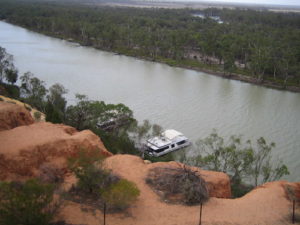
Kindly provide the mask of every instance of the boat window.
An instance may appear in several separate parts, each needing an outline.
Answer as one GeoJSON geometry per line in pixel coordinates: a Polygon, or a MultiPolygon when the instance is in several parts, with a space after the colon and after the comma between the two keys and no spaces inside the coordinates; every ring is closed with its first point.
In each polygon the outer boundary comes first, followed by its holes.
{"type": "Polygon", "coordinates": [[[158,153],[163,151],[169,148],[169,146],[167,146],[160,149],[156,149],[158,150],[154,151],[158,153]]]}
{"type": "Polygon", "coordinates": [[[187,140],[182,140],[184,141],[177,142],[177,145],[181,145],[187,142],[185,141],[187,140]]]}
{"type": "Polygon", "coordinates": [[[173,144],[172,143],[171,148],[174,148],[175,146],[175,144],[173,144]]]}

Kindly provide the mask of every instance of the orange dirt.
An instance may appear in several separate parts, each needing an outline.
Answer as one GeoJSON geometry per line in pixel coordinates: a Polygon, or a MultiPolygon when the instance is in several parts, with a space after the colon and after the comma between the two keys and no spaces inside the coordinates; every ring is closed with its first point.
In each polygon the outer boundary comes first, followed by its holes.
{"type": "Polygon", "coordinates": [[[107,151],[100,139],[100,138],[90,131],[86,130],[79,132],[74,128],[68,126],[43,122],[39,122],[28,126],[21,126],[10,130],[0,131],[0,179],[18,179],[21,177],[25,178],[35,176],[39,167],[45,163],[53,163],[57,167],[63,170],[67,167],[66,159],[75,154],[81,149],[96,150],[100,151],[103,155],[108,156],[113,155],[107,151]]]}
{"type": "Polygon", "coordinates": [[[20,126],[27,125],[34,123],[34,121],[32,117],[28,111],[22,106],[16,104],[4,102],[0,102],[0,131],[7,130],[20,126]]]}
{"type": "MultiPolygon", "coordinates": [[[[176,204],[170,204],[163,202],[157,194],[144,182],[149,169],[158,166],[167,166],[171,163],[161,163],[145,164],[143,160],[137,157],[128,155],[116,155],[106,159],[105,164],[116,173],[125,178],[136,183],[141,192],[138,201],[124,213],[107,214],[107,225],[197,225],[199,222],[199,206],[187,206],[176,204]]],[[[269,225],[290,224],[289,215],[291,207],[291,203],[287,200],[283,186],[286,182],[285,181],[268,183],[254,190],[243,197],[238,199],[222,199],[213,197],[203,206],[203,225],[231,225],[235,224],[248,225],[269,225]]],[[[65,219],[67,223],[95,225],[103,224],[103,215],[100,211],[87,206],[71,202],[67,202],[61,210],[60,219],[65,219]]]]}

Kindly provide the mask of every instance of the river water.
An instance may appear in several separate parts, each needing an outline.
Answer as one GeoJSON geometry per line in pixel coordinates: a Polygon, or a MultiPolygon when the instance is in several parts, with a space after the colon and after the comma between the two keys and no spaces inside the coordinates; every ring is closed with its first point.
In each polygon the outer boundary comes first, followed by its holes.
{"type": "Polygon", "coordinates": [[[273,150],[273,160],[281,159],[289,168],[291,174],[284,178],[293,181],[300,181],[300,94],[270,89],[232,80],[225,79],[200,72],[184,69],[171,67],[163,64],[146,61],[97,50],[92,48],[79,46],[75,44],[36,33],[27,30],[4,22],[0,22],[0,46],[4,47],[10,54],[14,55],[15,63],[21,74],[27,71],[31,71],[39,78],[45,81],[48,87],[57,82],[63,84],[69,91],[67,98],[69,102],[74,101],[74,93],[87,94],[91,100],[103,100],[109,103],[123,103],[132,109],[136,118],[141,121],[147,119],[166,128],[173,128],[182,132],[193,141],[208,136],[215,127],[221,136],[228,137],[234,134],[242,134],[244,139],[250,139],[254,141],[262,136],[269,142],[275,142],[276,146],[273,150]]]}

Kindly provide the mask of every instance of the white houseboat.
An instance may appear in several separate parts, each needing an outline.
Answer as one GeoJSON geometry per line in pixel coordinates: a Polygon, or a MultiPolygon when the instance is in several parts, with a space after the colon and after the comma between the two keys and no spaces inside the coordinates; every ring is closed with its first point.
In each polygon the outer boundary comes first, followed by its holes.
{"type": "Polygon", "coordinates": [[[188,138],[186,137],[181,133],[175,130],[171,129],[165,131],[159,136],[154,137],[150,139],[148,139],[146,144],[147,148],[146,152],[148,155],[158,157],[174,151],[187,146],[191,144],[188,138]]]}

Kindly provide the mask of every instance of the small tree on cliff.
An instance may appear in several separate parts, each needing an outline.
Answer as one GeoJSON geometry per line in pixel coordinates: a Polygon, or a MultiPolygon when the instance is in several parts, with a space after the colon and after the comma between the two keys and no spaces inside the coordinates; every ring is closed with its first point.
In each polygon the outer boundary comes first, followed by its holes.
{"type": "Polygon", "coordinates": [[[249,140],[243,143],[240,136],[231,136],[227,142],[214,131],[211,135],[196,142],[197,150],[202,153],[195,157],[187,158],[186,163],[196,166],[206,168],[212,170],[224,172],[230,175],[233,186],[233,188],[238,187],[243,182],[251,180],[255,186],[259,185],[260,183],[278,179],[285,175],[289,174],[288,168],[280,160],[274,167],[271,163],[271,149],[275,146],[274,142],[268,145],[264,138],[259,138],[256,143],[256,148],[254,148],[249,140]]]}

